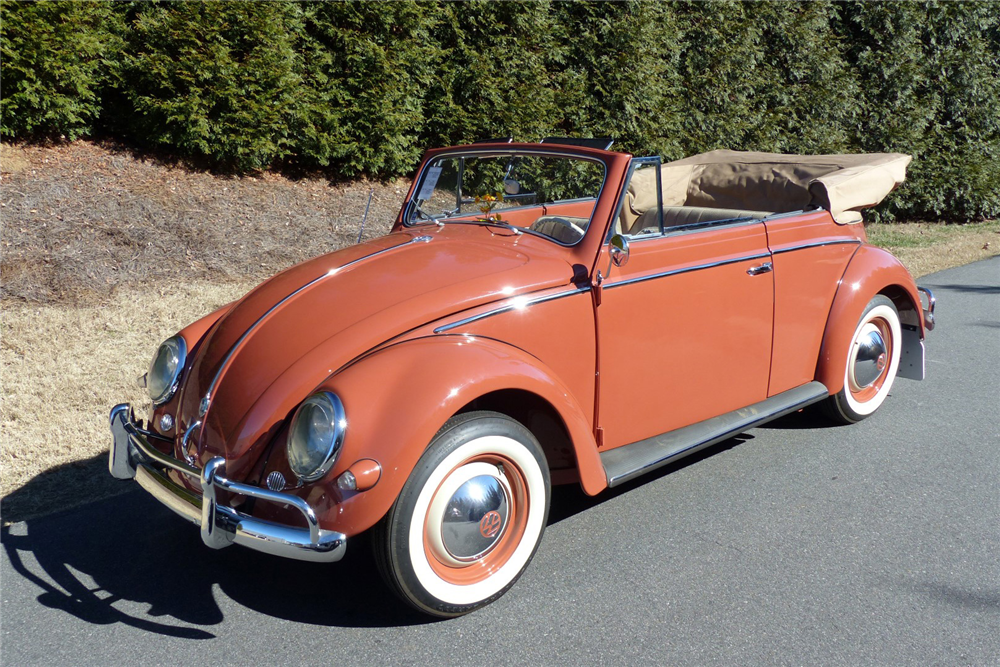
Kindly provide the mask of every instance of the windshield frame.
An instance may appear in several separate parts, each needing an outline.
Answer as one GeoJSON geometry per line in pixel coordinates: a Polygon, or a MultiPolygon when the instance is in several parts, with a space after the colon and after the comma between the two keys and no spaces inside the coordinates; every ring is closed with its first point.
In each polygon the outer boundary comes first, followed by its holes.
{"type": "MultiPolygon", "coordinates": [[[[544,239],[562,247],[573,247],[579,245],[590,232],[594,225],[594,216],[608,183],[609,167],[607,160],[591,151],[581,152],[544,148],[505,145],[501,147],[464,147],[435,151],[425,156],[420,169],[414,179],[410,194],[403,207],[401,214],[402,225],[407,228],[429,225],[461,224],[497,226],[544,239]],[[504,222],[491,222],[474,218],[475,214],[471,213],[450,218],[442,214],[427,219],[417,203],[417,199],[430,166],[442,159],[473,157],[477,158],[504,157],[509,159],[518,156],[535,156],[565,158],[590,162],[600,165],[604,172],[601,185],[594,197],[586,197],[559,201],[565,203],[594,200],[594,207],[583,235],[573,243],[565,243],[543,233],[504,222]]],[[[542,207],[546,204],[536,204],[522,208],[542,207]]]]}

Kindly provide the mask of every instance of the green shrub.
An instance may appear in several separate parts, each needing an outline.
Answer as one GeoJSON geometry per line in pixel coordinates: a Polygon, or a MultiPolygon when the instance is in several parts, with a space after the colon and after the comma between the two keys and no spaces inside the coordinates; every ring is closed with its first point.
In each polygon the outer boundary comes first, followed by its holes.
{"type": "Polygon", "coordinates": [[[458,3],[442,3],[433,6],[439,18],[432,37],[443,50],[433,81],[425,91],[427,126],[424,137],[428,145],[439,146],[494,137],[512,136],[517,140],[534,141],[552,133],[560,118],[560,111],[555,102],[554,77],[546,66],[560,46],[553,38],[550,4],[546,2],[516,3],[473,1],[458,3]]]}
{"type": "Polygon", "coordinates": [[[1000,216],[1000,18],[994,2],[832,2],[789,3],[719,2],[415,2],[411,0],[374,3],[216,2],[0,2],[3,98],[0,131],[6,137],[78,136],[98,130],[242,171],[287,162],[326,167],[333,176],[409,174],[423,148],[503,136],[532,141],[548,135],[612,136],[620,149],[672,158],[718,148],[788,152],[905,152],[915,156],[906,185],[875,212],[875,216],[962,220],[1000,216]]]}
{"type": "Polygon", "coordinates": [[[862,112],[855,150],[903,152],[914,156],[906,185],[876,212],[883,217],[962,220],[1000,216],[1000,46],[995,39],[1000,23],[994,6],[975,2],[934,4],[905,2],[897,3],[854,3],[841,6],[844,33],[849,37],[847,54],[863,85],[862,112]]]}
{"type": "Polygon", "coordinates": [[[360,173],[400,174],[410,171],[424,148],[420,136],[424,129],[424,94],[431,82],[440,50],[430,41],[430,31],[434,24],[432,8],[412,2],[388,3],[327,3],[305,6],[305,29],[300,47],[303,57],[303,92],[306,101],[304,121],[295,140],[298,155],[304,161],[322,165],[332,164],[338,175],[353,176],[360,173]]]}
{"type": "Polygon", "coordinates": [[[625,2],[621,3],[556,3],[554,20],[559,43],[565,46],[552,60],[550,67],[559,73],[556,100],[562,119],[559,126],[560,134],[571,136],[606,136],[614,138],[618,149],[680,157],[679,80],[677,66],[681,43],[671,6],[663,3],[625,2]]]}
{"type": "Polygon", "coordinates": [[[765,3],[718,2],[685,4],[680,7],[679,24],[686,26],[680,64],[683,87],[683,148],[689,154],[724,148],[759,151],[812,153],[837,151],[847,148],[857,107],[857,87],[838,51],[838,42],[830,24],[831,8],[826,3],[765,3]]]}
{"type": "Polygon", "coordinates": [[[120,45],[115,30],[115,17],[110,4],[98,2],[12,2],[4,0],[0,3],[0,58],[3,64],[0,134],[7,137],[42,138],[63,135],[71,139],[91,133],[102,109],[102,92],[107,80],[108,58],[116,58],[120,45]]]}
{"type": "Polygon", "coordinates": [[[207,2],[180,2],[141,6],[129,26],[128,48],[121,65],[124,99],[132,113],[123,114],[127,131],[137,143],[167,146],[185,155],[209,157],[212,161],[244,170],[263,168],[291,154],[297,130],[302,124],[302,96],[299,58],[294,49],[294,39],[301,27],[301,6],[293,3],[207,2]]]}

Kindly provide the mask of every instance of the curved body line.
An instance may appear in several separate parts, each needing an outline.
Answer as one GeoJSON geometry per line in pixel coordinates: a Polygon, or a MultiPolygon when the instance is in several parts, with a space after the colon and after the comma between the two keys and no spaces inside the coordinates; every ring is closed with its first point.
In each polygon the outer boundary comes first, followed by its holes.
{"type": "Polygon", "coordinates": [[[370,349],[344,364],[328,375],[319,386],[338,375],[349,368],[371,356],[407,343],[426,340],[464,337],[473,337],[477,340],[491,341],[502,345],[511,347],[520,351],[535,359],[542,361],[530,351],[506,341],[493,337],[480,334],[464,334],[460,332],[448,333],[435,336],[430,334],[406,338],[406,335],[415,331],[410,330],[383,344],[370,349]]]}
{"type": "Polygon", "coordinates": [[[770,257],[771,253],[757,253],[736,258],[681,268],[639,277],[604,284],[602,289],[610,289],[625,285],[643,282],[660,278],[731,264],[770,257]]]}
{"type": "Polygon", "coordinates": [[[458,327],[496,315],[537,304],[562,298],[589,291],[591,287],[587,285],[575,289],[555,294],[538,297],[524,301],[524,297],[515,297],[506,305],[441,326],[434,329],[434,334],[445,332],[458,327]]]}
{"type": "Polygon", "coordinates": [[[276,310],[298,294],[319,282],[335,275],[361,262],[374,257],[406,246],[414,243],[429,242],[433,237],[417,236],[408,241],[392,247],[382,249],[354,260],[336,268],[332,269],[308,282],[283,298],[270,308],[245,331],[227,353],[215,375],[202,401],[201,415],[203,418],[211,404],[211,397],[217,384],[228,366],[234,354],[255,329],[276,310]]]}

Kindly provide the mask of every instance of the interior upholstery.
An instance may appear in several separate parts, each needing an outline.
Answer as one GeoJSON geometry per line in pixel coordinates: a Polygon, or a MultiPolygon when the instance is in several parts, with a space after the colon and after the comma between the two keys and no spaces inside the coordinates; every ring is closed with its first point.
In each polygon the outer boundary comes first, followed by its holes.
{"type": "MultiPolygon", "coordinates": [[[[744,210],[688,206],[668,206],[664,209],[664,228],[705,222],[745,218],[761,219],[772,214],[766,211],[744,210]]],[[[659,230],[658,211],[654,206],[640,215],[625,233],[631,235],[635,235],[659,230]]]]}
{"type": "Polygon", "coordinates": [[[531,230],[547,235],[562,243],[571,244],[581,239],[589,223],[589,218],[546,215],[539,218],[530,226],[531,230]]]}

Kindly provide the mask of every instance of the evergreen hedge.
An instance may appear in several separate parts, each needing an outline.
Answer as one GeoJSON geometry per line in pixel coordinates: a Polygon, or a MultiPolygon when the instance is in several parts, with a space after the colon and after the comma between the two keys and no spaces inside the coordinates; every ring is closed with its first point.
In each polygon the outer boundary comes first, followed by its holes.
{"type": "Polygon", "coordinates": [[[121,50],[116,28],[120,17],[110,4],[99,2],[38,2],[26,3],[1,0],[0,6],[0,135],[7,137],[65,136],[71,139],[92,133],[102,109],[102,99],[112,68],[111,61],[121,50]]]}
{"type": "Polygon", "coordinates": [[[705,3],[685,2],[387,2],[375,3],[29,2],[0,1],[2,136],[29,139],[106,135],[155,146],[239,171],[292,163],[325,169],[334,177],[407,175],[425,148],[501,135],[532,141],[548,135],[613,136],[624,150],[673,158],[717,148],[805,153],[891,151],[915,155],[907,185],[875,213],[882,217],[965,220],[1000,216],[1000,18],[992,2],[705,3]]]}

